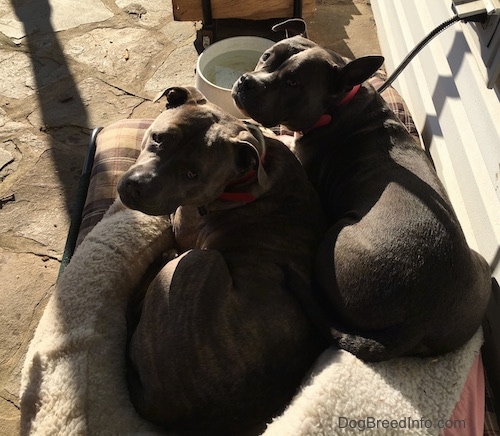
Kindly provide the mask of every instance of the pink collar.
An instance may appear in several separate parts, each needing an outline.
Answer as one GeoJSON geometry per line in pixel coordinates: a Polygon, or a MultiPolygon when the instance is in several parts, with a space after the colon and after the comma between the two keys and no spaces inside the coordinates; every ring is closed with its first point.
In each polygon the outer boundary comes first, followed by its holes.
{"type": "MultiPolygon", "coordinates": [[[[341,107],[349,103],[355,96],[359,90],[361,86],[360,84],[356,85],[336,104],[335,108],[341,107]]],[[[309,132],[317,128],[325,126],[331,123],[332,116],[326,113],[320,116],[320,117],[314,125],[308,129],[302,132],[304,134],[309,132]]]]}

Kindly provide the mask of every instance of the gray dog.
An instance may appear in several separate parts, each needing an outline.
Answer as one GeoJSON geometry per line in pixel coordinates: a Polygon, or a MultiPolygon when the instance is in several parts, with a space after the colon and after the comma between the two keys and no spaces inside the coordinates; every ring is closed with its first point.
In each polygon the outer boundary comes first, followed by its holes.
{"type": "Polygon", "coordinates": [[[266,126],[281,124],[303,134],[295,143],[295,151],[319,194],[328,220],[329,228],[322,242],[315,266],[324,306],[330,308],[325,315],[316,307],[318,320],[322,315],[328,332],[338,346],[365,360],[378,361],[405,355],[434,355],[455,349],[466,342],[480,327],[491,290],[491,272],[485,260],[469,248],[446,193],[424,151],[408,133],[377,92],[365,81],[384,63],[381,56],[368,56],[348,62],[342,57],[299,35],[277,43],[263,54],[254,72],[245,74],[235,83],[232,93],[237,106],[251,117],[266,126]]]}
{"type": "Polygon", "coordinates": [[[140,414],[152,421],[183,434],[230,435],[260,433],[271,418],[282,411],[296,391],[306,373],[325,346],[320,334],[304,313],[294,294],[309,292],[315,254],[325,229],[320,202],[299,161],[282,143],[262,134],[258,127],[247,125],[210,103],[194,88],[171,88],[166,90],[167,108],[153,123],[145,135],[139,159],[122,178],[117,189],[125,206],[153,215],[172,214],[172,227],[180,255],[167,263],[153,280],[145,294],[139,322],[132,335],[129,350],[131,365],[129,384],[133,401],[140,414]]]}

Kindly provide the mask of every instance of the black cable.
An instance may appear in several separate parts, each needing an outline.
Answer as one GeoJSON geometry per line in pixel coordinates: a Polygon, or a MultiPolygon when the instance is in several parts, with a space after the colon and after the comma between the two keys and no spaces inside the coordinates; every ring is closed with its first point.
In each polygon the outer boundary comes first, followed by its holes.
{"type": "Polygon", "coordinates": [[[389,77],[377,90],[380,93],[389,87],[404,69],[419,52],[436,36],[444,30],[456,22],[463,19],[456,15],[444,22],[438,26],[432,31],[409,53],[401,63],[389,77]]]}

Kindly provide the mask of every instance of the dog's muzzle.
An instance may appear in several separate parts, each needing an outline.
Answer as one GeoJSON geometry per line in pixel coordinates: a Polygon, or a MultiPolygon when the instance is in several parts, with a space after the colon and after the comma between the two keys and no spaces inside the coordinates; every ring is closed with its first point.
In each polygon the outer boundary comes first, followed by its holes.
{"type": "Polygon", "coordinates": [[[250,73],[245,73],[237,80],[233,86],[231,95],[237,107],[246,115],[252,117],[253,112],[258,111],[258,109],[253,102],[260,101],[259,95],[266,87],[256,78],[250,73]]]}

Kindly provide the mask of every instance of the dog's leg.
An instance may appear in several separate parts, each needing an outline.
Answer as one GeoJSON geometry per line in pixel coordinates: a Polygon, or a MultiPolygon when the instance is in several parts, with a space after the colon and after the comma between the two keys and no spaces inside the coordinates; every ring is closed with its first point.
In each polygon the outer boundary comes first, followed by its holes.
{"type": "Polygon", "coordinates": [[[346,278],[351,285],[358,279],[357,274],[372,274],[373,287],[369,289],[373,297],[369,301],[383,300],[383,295],[378,295],[376,275],[376,271],[371,271],[366,259],[360,257],[363,250],[357,250],[355,242],[359,232],[354,229],[356,221],[349,219],[344,219],[332,226],[326,233],[318,251],[316,265],[316,274],[322,294],[320,297],[326,299],[322,307],[331,307],[332,311],[326,314],[329,324],[321,330],[328,330],[335,345],[350,352],[359,358],[368,361],[380,361],[403,355],[427,355],[429,351],[421,343],[423,336],[416,333],[414,328],[409,329],[404,325],[405,320],[387,320],[387,324],[378,329],[370,329],[368,334],[358,332],[355,327],[347,328],[345,322],[352,326],[365,321],[364,317],[370,317],[371,310],[377,310],[369,303],[365,303],[366,292],[361,288],[352,293],[349,287],[347,292],[342,286],[346,278]],[[353,306],[360,312],[359,319],[353,318],[353,306]],[[347,320],[339,320],[343,312],[348,314],[347,320]],[[354,267],[363,264],[363,273],[354,267]]]}

